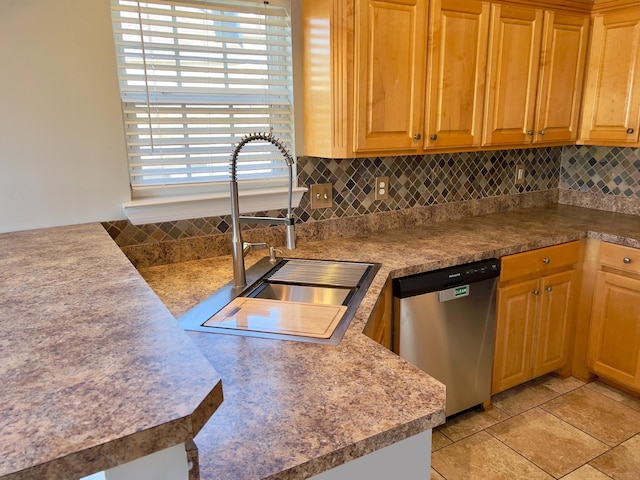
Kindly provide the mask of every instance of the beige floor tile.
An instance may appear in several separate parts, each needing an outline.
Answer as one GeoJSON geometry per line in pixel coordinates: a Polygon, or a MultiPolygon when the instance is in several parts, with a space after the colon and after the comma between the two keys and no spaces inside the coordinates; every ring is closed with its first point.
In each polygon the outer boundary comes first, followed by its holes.
{"type": "Polygon", "coordinates": [[[443,477],[436,471],[432,468],[431,471],[430,479],[433,480],[447,480],[443,477]]]}
{"type": "Polygon", "coordinates": [[[432,430],[432,451],[436,451],[452,443],[452,441],[444,435],[438,430],[432,430]]]}
{"type": "Polygon", "coordinates": [[[585,384],[586,387],[594,390],[627,406],[636,410],[640,411],[640,398],[638,398],[622,392],[610,386],[598,381],[585,384]]]}
{"type": "Polygon", "coordinates": [[[546,375],[537,379],[537,384],[542,385],[562,395],[585,385],[586,383],[574,377],[569,377],[562,379],[552,375],[546,375]]]}
{"type": "Polygon", "coordinates": [[[493,396],[491,400],[492,404],[496,407],[510,415],[517,415],[559,396],[560,394],[543,385],[539,385],[534,382],[529,382],[522,385],[517,386],[493,396]]]}
{"type": "Polygon", "coordinates": [[[540,480],[551,480],[552,477],[485,432],[481,432],[432,453],[432,467],[447,480],[511,480],[515,479],[540,480]]]}
{"type": "Polygon", "coordinates": [[[591,435],[610,446],[615,446],[640,432],[640,412],[624,405],[591,389],[585,388],[580,388],[544,404],[540,407],[553,414],[577,428],[591,435]]]}
{"type": "Polygon", "coordinates": [[[562,476],[562,480],[611,480],[611,478],[590,465],[583,465],[583,466],[563,477],[562,476]]]}
{"type": "Polygon", "coordinates": [[[590,462],[591,465],[616,480],[638,480],[640,477],[640,435],[637,435],[590,462]]]}
{"type": "Polygon", "coordinates": [[[485,429],[493,425],[510,417],[508,414],[497,408],[492,408],[485,411],[475,410],[467,412],[448,420],[444,425],[437,427],[439,431],[451,440],[455,442],[485,429]]]}
{"type": "Polygon", "coordinates": [[[536,408],[491,427],[487,431],[545,471],[557,478],[572,471],[608,450],[607,445],[597,440],[540,408],[536,408]]]}

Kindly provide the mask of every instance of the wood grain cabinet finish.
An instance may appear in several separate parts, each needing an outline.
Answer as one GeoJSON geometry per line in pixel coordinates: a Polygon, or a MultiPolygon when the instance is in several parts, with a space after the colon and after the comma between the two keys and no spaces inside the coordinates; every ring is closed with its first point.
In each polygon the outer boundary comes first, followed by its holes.
{"type": "Polygon", "coordinates": [[[424,81],[426,58],[427,1],[419,0],[364,0],[356,2],[355,35],[355,103],[355,129],[356,151],[418,151],[421,147],[421,139],[424,105],[424,81]]]}
{"type": "Polygon", "coordinates": [[[394,348],[393,342],[394,336],[393,325],[392,321],[393,315],[393,300],[391,282],[388,280],[380,296],[370,319],[362,332],[378,343],[390,350],[394,348]]]}
{"type": "Polygon", "coordinates": [[[587,364],[592,372],[640,393],[640,250],[621,246],[602,243],[600,253],[601,269],[597,273],[594,291],[587,354],[587,364]]]}
{"type": "Polygon", "coordinates": [[[582,14],[572,14],[550,11],[545,11],[544,16],[541,59],[539,75],[535,120],[532,139],[534,144],[553,143],[575,143],[579,133],[579,122],[589,31],[589,16],[582,14]]]}
{"type": "Polygon", "coordinates": [[[591,46],[589,55],[584,95],[580,143],[602,145],[617,145],[621,146],[638,144],[640,127],[640,5],[635,1],[635,7],[622,11],[606,12],[594,15],[593,21],[591,46]]]}
{"type": "Polygon", "coordinates": [[[469,0],[432,0],[430,4],[428,69],[424,149],[480,146],[482,139],[482,120],[484,101],[490,6],[489,2],[469,0]]]}
{"type": "Polygon", "coordinates": [[[492,395],[547,373],[563,369],[569,365],[571,350],[571,335],[573,324],[573,304],[576,266],[579,261],[580,241],[560,245],[509,256],[503,258],[497,302],[496,335],[492,384],[492,395]],[[535,268],[538,261],[542,264],[542,268],[535,268]]]}
{"type": "Polygon", "coordinates": [[[536,8],[492,4],[487,85],[487,102],[485,110],[483,144],[488,145],[507,145],[572,143],[577,139],[581,92],[585,63],[589,21],[588,15],[568,14],[536,8]]]}
{"type": "Polygon", "coordinates": [[[304,131],[306,155],[333,158],[379,154],[416,154],[431,152],[574,143],[577,136],[589,21],[583,2],[556,2],[547,1],[537,8],[519,0],[509,2],[470,0],[302,0],[304,131]]]}

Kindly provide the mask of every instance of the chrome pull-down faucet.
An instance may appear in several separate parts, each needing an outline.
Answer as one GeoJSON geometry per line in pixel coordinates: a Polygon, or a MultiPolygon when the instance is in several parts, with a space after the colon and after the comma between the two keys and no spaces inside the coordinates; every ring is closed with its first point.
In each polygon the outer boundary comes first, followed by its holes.
{"type": "Polygon", "coordinates": [[[245,288],[246,282],[244,256],[251,248],[251,244],[245,245],[242,239],[240,222],[249,223],[282,224],[286,226],[287,249],[295,249],[295,220],[292,213],[293,165],[295,161],[281,141],[270,133],[262,133],[258,132],[243,137],[232,153],[230,164],[230,188],[231,206],[232,240],[233,271],[234,275],[233,284],[234,288],[245,288]],[[285,217],[263,217],[241,216],[239,209],[237,174],[237,160],[239,152],[247,143],[258,140],[266,141],[277,147],[282,154],[288,167],[288,209],[285,217]]]}

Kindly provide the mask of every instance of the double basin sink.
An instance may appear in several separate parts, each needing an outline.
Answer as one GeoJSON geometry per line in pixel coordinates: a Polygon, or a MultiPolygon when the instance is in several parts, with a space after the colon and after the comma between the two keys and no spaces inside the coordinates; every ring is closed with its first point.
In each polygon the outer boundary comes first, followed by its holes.
{"type": "Polygon", "coordinates": [[[184,329],[204,332],[280,339],[336,345],[341,339],[380,265],[373,263],[299,259],[280,259],[274,264],[266,257],[247,271],[248,287],[238,292],[231,283],[222,288],[178,319],[184,329]]]}

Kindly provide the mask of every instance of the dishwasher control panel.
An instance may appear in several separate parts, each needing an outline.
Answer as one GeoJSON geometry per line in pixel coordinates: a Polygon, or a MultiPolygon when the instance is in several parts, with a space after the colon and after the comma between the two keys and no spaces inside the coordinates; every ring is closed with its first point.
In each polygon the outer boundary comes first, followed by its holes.
{"type": "Polygon", "coordinates": [[[393,295],[398,298],[404,298],[440,290],[452,288],[491,278],[498,277],[500,273],[500,259],[491,258],[467,264],[445,268],[394,279],[393,282],[393,295]]]}

